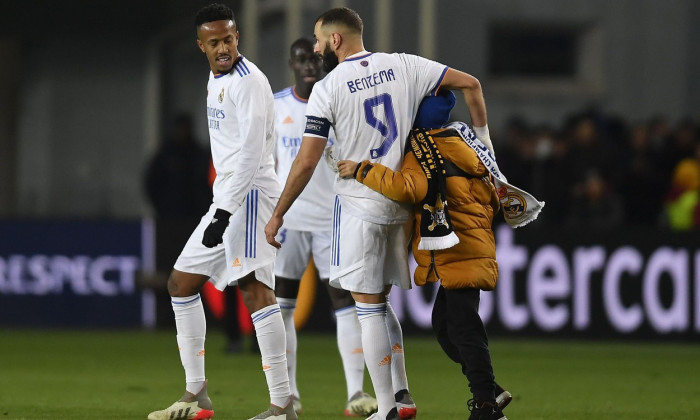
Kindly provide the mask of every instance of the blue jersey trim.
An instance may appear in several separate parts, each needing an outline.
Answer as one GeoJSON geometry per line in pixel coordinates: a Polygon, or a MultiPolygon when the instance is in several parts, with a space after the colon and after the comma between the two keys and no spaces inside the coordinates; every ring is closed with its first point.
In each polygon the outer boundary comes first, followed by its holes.
{"type": "Polygon", "coordinates": [[[274,99],[279,99],[284,98],[290,96],[296,101],[301,103],[306,104],[308,103],[308,99],[304,99],[299,96],[296,92],[293,85],[278,92],[274,93],[274,99]]]}
{"type": "Polygon", "coordinates": [[[274,98],[277,99],[285,97],[291,95],[292,93],[291,87],[287,87],[282,90],[275,93],[274,94],[274,98]]]}
{"type": "Polygon", "coordinates": [[[257,229],[258,197],[258,190],[253,188],[246,197],[246,215],[245,238],[245,258],[256,258],[257,250],[257,229]]]}
{"type": "Polygon", "coordinates": [[[333,223],[331,251],[331,266],[340,266],[340,228],[341,206],[338,196],[336,194],[334,206],[333,223]]]}
{"type": "Polygon", "coordinates": [[[181,305],[187,304],[191,303],[200,299],[200,295],[198,293],[195,297],[187,301],[182,302],[176,301],[172,301],[172,304],[181,305]]]}
{"type": "Polygon", "coordinates": [[[243,56],[239,56],[239,60],[234,64],[234,68],[239,75],[241,77],[242,77],[249,74],[250,72],[247,66],[244,61],[244,57],[243,56]]]}
{"type": "Polygon", "coordinates": [[[430,96],[436,96],[442,82],[449,67],[447,66],[446,65],[436,84],[432,90],[430,92],[430,96]]]}
{"type": "Polygon", "coordinates": [[[244,56],[240,55],[239,56],[235,58],[231,71],[230,71],[226,73],[220,73],[214,74],[214,78],[217,79],[224,76],[230,74],[235,68],[242,77],[241,72],[237,70],[237,67],[242,61],[243,57],[244,56]]]}
{"type": "Polygon", "coordinates": [[[281,312],[279,306],[270,309],[265,312],[252,316],[252,320],[254,324],[270,316],[281,312]]]}
{"type": "Polygon", "coordinates": [[[360,60],[366,57],[368,57],[375,53],[367,53],[367,54],[359,56],[360,57],[346,58],[345,61],[351,61],[360,60]]]}
{"type": "Polygon", "coordinates": [[[374,54],[371,52],[368,53],[357,57],[349,58],[348,58],[343,61],[353,61],[368,57],[368,56],[374,54]]]}

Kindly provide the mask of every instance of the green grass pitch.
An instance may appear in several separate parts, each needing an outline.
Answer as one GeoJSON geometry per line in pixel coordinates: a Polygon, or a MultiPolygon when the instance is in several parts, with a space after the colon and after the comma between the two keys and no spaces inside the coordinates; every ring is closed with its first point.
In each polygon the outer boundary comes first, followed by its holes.
{"type": "MultiPolygon", "coordinates": [[[[492,356],[498,381],[513,393],[514,400],[505,412],[510,420],[700,419],[700,344],[616,343],[551,340],[516,340],[491,337],[492,356]]],[[[183,393],[184,377],[177,352],[174,331],[142,332],[2,330],[0,334],[0,419],[145,419],[149,412],[167,406],[183,393]]],[[[410,387],[418,406],[419,419],[466,419],[467,384],[457,365],[448,360],[432,337],[407,336],[405,344],[410,387]]],[[[266,408],[269,400],[259,357],[252,354],[228,355],[223,352],[225,338],[217,329],[209,329],[206,364],[210,395],[215,405],[216,419],[247,419],[266,408]]],[[[302,331],[299,336],[298,380],[304,409],[302,420],[343,420],[345,385],[334,336],[309,334],[302,331]]],[[[373,392],[367,376],[364,390],[373,392]]]]}

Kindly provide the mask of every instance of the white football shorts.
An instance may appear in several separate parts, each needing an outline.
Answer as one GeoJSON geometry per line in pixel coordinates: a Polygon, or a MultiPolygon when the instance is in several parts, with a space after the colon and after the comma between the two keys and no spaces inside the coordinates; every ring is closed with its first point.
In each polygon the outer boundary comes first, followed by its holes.
{"type": "Polygon", "coordinates": [[[275,275],[289,279],[301,279],[308,265],[310,256],[313,256],[314,262],[319,274],[319,278],[324,279],[328,279],[330,274],[330,255],[331,231],[303,231],[288,229],[283,227],[278,234],[276,238],[281,244],[281,248],[277,250],[277,255],[275,265],[275,275]]]}
{"type": "Polygon", "coordinates": [[[363,220],[341,210],[340,202],[336,201],[333,224],[332,239],[330,254],[330,284],[335,287],[344,289],[354,292],[374,294],[383,293],[386,285],[395,285],[405,289],[411,289],[411,279],[407,259],[407,238],[404,225],[400,224],[377,224],[363,220]]]}
{"type": "Polygon", "coordinates": [[[209,249],[202,244],[203,234],[217,209],[213,203],[208,212],[204,215],[187,242],[173,268],[179,271],[209,276],[211,281],[217,289],[222,290],[228,285],[237,284],[238,279],[254,271],[256,279],[274,290],[274,266],[276,249],[265,240],[264,227],[270,219],[277,200],[266,196],[257,189],[252,189],[247,195],[243,204],[229,219],[229,224],[223,235],[223,244],[209,249]]]}

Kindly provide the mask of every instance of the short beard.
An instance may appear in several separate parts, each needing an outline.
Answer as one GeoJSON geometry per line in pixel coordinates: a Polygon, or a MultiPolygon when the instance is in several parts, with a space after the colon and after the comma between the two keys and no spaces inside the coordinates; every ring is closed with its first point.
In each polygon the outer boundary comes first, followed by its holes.
{"type": "Polygon", "coordinates": [[[338,66],[339,62],[338,58],[335,53],[331,50],[329,45],[326,45],[322,55],[323,67],[324,71],[327,73],[331,72],[334,68],[338,66]]]}

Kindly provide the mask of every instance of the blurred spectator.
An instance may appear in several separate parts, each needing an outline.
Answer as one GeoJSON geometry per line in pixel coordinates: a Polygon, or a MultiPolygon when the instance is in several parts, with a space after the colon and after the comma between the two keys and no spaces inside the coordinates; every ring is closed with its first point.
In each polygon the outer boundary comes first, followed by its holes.
{"type": "MultiPolygon", "coordinates": [[[[678,170],[682,175],[676,175],[673,187],[669,187],[674,169],[681,161],[692,156],[700,138],[698,123],[687,117],[674,126],[666,116],[659,114],[630,128],[626,121],[618,117],[605,115],[595,107],[566,117],[560,130],[544,125],[533,129],[521,117],[511,117],[508,121],[502,146],[496,150],[499,165],[508,178],[541,197],[548,205],[541,217],[553,224],[572,224],[576,221],[587,226],[621,225],[654,227],[663,224],[669,225],[669,211],[676,208],[676,199],[688,200],[694,193],[683,194],[688,188],[686,184],[678,185],[679,178],[688,177],[690,164],[686,161],[678,170]]],[[[676,219],[679,212],[673,211],[676,219]]]]}
{"type": "Polygon", "coordinates": [[[183,114],[175,118],[173,124],[162,139],[158,149],[146,168],[144,179],[144,189],[155,213],[156,221],[156,271],[143,281],[154,289],[157,302],[157,325],[174,324],[169,295],[165,289],[169,273],[182,247],[201,217],[206,211],[211,201],[212,194],[207,182],[207,169],[209,154],[195,139],[192,132],[192,122],[190,116],[183,114]]]}
{"type": "Polygon", "coordinates": [[[508,120],[504,136],[496,150],[499,166],[511,180],[544,200],[547,206],[541,217],[553,224],[567,224],[579,220],[585,221],[584,225],[620,225],[655,227],[661,224],[686,226],[692,218],[688,213],[690,200],[694,194],[688,184],[694,163],[700,158],[686,160],[693,156],[700,141],[700,128],[697,122],[688,117],[673,125],[665,115],[658,114],[645,121],[638,122],[630,128],[626,121],[618,117],[605,115],[594,107],[566,118],[560,130],[544,125],[534,129],[521,117],[512,117],[508,120]],[[615,223],[606,223],[603,214],[611,215],[615,223]],[[673,215],[674,222],[669,221],[670,211],[673,215]]]}
{"type": "Polygon", "coordinates": [[[694,156],[683,159],[678,163],[674,169],[670,188],[667,194],[665,202],[665,213],[669,227],[674,230],[690,230],[700,228],[700,143],[696,143],[694,149],[694,156]]]}
{"type": "Polygon", "coordinates": [[[535,144],[535,148],[534,152],[536,161],[544,161],[550,158],[553,152],[555,131],[548,125],[540,125],[534,129],[533,136],[535,144]]]}
{"type": "Polygon", "coordinates": [[[521,188],[527,191],[537,192],[533,185],[536,183],[535,168],[536,163],[535,160],[536,144],[532,136],[530,127],[520,118],[511,118],[507,125],[505,143],[505,148],[495,150],[499,166],[507,176],[509,180],[516,184],[521,188]]]}
{"type": "Polygon", "coordinates": [[[657,150],[662,150],[668,146],[668,142],[671,132],[671,125],[666,115],[658,114],[649,119],[649,135],[650,147],[657,150]]]}
{"type": "Polygon", "coordinates": [[[620,197],[611,189],[609,185],[599,172],[595,170],[588,170],[580,185],[579,189],[574,191],[574,198],[572,202],[569,225],[576,228],[606,229],[619,227],[623,222],[623,209],[620,197]]]}
{"type": "Polygon", "coordinates": [[[581,188],[583,183],[587,181],[591,169],[607,179],[610,179],[612,162],[614,155],[614,149],[604,138],[599,131],[595,115],[589,113],[574,116],[566,123],[564,135],[568,138],[570,151],[568,155],[568,168],[572,175],[575,188],[581,188]]]}
{"type": "Polygon", "coordinates": [[[697,142],[697,129],[691,118],[685,118],[673,129],[670,135],[667,147],[666,147],[669,172],[670,173],[681,160],[693,156],[696,142],[697,142]]]}
{"type": "Polygon", "coordinates": [[[212,200],[212,193],[207,180],[209,156],[209,152],[196,141],[192,129],[192,120],[189,115],[184,114],[177,116],[167,136],[162,141],[160,147],[148,165],[145,178],[145,190],[158,218],[172,219],[185,218],[200,218],[207,210],[212,200]]]}
{"type": "MultiPolygon", "coordinates": [[[[542,198],[546,202],[546,206],[540,217],[542,217],[549,223],[561,224],[567,220],[572,197],[572,174],[568,167],[568,157],[569,149],[568,144],[561,135],[552,131],[548,131],[548,142],[549,152],[542,162],[543,181],[541,191],[533,189],[533,193],[542,198]]],[[[541,137],[545,131],[541,131],[541,137]]]]}
{"type": "Polygon", "coordinates": [[[651,226],[657,225],[665,187],[665,176],[660,174],[659,165],[660,154],[651,147],[650,127],[643,123],[638,123],[632,129],[629,137],[627,146],[622,153],[621,162],[620,186],[619,190],[622,196],[625,213],[625,223],[636,226],[644,225],[651,226]]]}

